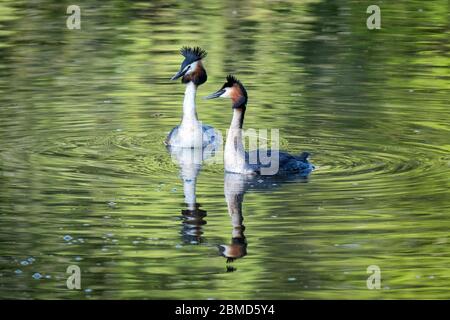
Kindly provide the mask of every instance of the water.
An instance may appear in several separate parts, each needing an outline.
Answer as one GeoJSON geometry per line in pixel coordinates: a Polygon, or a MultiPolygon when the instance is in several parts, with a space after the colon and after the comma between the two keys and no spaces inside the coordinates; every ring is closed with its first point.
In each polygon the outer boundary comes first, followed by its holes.
{"type": "MultiPolygon", "coordinates": [[[[82,30],[66,30],[65,5],[48,1],[7,1],[0,5],[0,298],[47,298],[126,299],[186,298],[245,299],[272,298],[306,299],[357,298],[363,299],[450,298],[449,256],[450,200],[450,152],[448,10],[448,1],[411,1],[381,2],[382,29],[370,31],[366,29],[366,1],[265,1],[260,3],[226,2],[129,2],[98,3],[78,2],[82,9],[82,30]],[[258,189],[255,181],[244,194],[243,189],[229,189],[229,199],[241,200],[243,221],[230,219],[224,189],[223,165],[217,164],[204,165],[197,179],[196,194],[199,207],[189,210],[184,203],[183,185],[178,168],[162,144],[167,132],[179,123],[184,86],[169,80],[181,62],[177,50],[183,45],[199,45],[209,52],[205,62],[209,81],[198,90],[201,97],[219,89],[227,73],[236,73],[250,93],[245,128],[279,128],[282,148],[293,153],[309,150],[316,169],[309,179],[289,181],[258,189]],[[68,290],[66,284],[68,265],[78,265],[82,270],[81,290],[68,290]],[[366,289],[367,266],[379,265],[382,278],[380,291],[366,289]],[[234,242],[234,254],[244,256],[228,262],[219,252],[218,245],[230,245],[232,237],[242,239],[234,242]],[[246,227],[233,231],[232,223],[246,227]]],[[[197,100],[200,119],[225,132],[231,117],[230,102],[197,100]]]]}

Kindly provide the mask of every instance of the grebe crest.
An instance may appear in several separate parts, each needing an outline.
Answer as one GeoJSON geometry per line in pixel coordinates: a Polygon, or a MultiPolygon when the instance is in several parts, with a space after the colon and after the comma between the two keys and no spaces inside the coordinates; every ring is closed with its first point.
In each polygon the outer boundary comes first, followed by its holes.
{"type": "Polygon", "coordinates": [[[180,54],[185,58],[181,64],[179,71],[170,79],[175,80],[181,77],[182,83],[186,84],[192,82],[197,86],[201,85],[207,81],[207,74],[205,69],[202,63],[202,59],[207,56],[207,52],[199,47],[181,47],[180,54]]]}

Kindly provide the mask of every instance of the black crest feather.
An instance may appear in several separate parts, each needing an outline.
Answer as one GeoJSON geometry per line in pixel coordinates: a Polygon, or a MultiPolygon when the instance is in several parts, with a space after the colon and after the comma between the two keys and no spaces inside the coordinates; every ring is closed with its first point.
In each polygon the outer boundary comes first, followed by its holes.
{"type": "Polygon", "coordinates": [[[227,81],[226,86],[232,87],[231,86],[236,83],[242,85],[240,81],[233,75],[229,74],[226,78],[227,81]]]}
{"type": "Polygon", "coordinates": [[[189,63],[191,63],[197,61],[206,57],[207,56],[207,52],[199,47],[192,47],[194,48],[188,47],[182,47],[180,51],[180,52],[186,59],[189,63]]]}
{"type": "Polygon", "coordinates": [[[241,82],[233,75],[229,74],[226,78],[227,82],[223,85],[222,89],[226,88],[227,87],[231,87],[235,84],[237,84],[240,88],[243,95],[245,101],[241,101],[240,100],[239,105],[245,105],[247,102],[247,98],[248,98],[246,89],[245,88],[241,82]]]}

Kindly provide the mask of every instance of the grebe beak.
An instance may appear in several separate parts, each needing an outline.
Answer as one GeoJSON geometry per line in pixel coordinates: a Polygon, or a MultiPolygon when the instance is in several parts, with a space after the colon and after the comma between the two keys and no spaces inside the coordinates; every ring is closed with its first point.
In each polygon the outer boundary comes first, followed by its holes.
{"type": "Polygon", "coordinates": [[[205,97],[203,99],[207,100],[208,99],[214,99],[220,97],[224,92],[225,94],[225,90],[223,89],[220,90],[205,97]]]}
{"type": "Polygon", "coordinates": [[[175,80],[185,75],[186,73],[189,69],[190,68],[186,68],[183,70],[181,70],[176,73],[171,79],[171,80],[175,80]]]}

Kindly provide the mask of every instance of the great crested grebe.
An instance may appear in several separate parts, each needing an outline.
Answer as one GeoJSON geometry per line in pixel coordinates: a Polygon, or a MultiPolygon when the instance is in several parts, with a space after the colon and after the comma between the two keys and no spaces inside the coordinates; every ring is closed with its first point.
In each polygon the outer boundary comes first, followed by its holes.
{"type": "MultiPolygon", "coordinates": [[[[224,155],[224,165],[227,172],[246,174],[263,174],[264,168],[272,166],[262,162],[259,155],[261,154],[260,150],[256,150],[249,153],[245,152],[242,140],[242,132],[244,117],[248,100],[246,90],[240,81],[230,74],[226,79],[228,81],[218,91],[204,98],[206,99],[223,98],[230,98],[232,102],[233,116],[226,140],[224,155]],[[256,161],[248,161],[251,159],[256,159],[256,161]]],[[[269,156],[279,154],[276,158],[278,161],[278,169],[275,174],[294,174],[306,176],[314,169],[314,166],[308,162],[309,153],[304,152],[298,156],[276,150],[265,150],[264,152],[269,156]]]]}
{"type": "Polygon", "coordinates": [[[212,144],[221,144],[221,138],[219,133],[210,126],[204,125],[198,120],[195,101],[196,93],[198,87],[207,81],[207,74],[201,60],[207,56],[206,51],[198,47],[191,48],[187,47],[183,47],[180,52],[185,58],[181,65],[180,69],[170,80],[175,80],[181,77],[181,82],[186,85],[183,106],[183,115],[181,124],[172,129],[165,141],[166,145],[180,147],[205,147],[212,144]]]}

